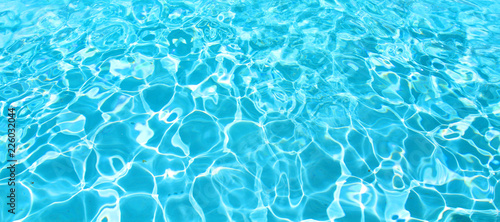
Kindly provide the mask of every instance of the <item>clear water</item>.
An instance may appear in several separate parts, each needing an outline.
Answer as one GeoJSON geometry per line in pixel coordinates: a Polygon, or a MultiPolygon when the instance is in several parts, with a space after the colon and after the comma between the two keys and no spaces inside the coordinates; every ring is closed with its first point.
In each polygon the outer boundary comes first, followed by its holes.
{"type": "Polygon", "coordinates": [[[2,110],[0,153],[2,201],[1,221],[370,221],[500,221],[500,66],[500,4],[494,0],[418,1],[292,0],[104,1],[4,0],[0,2],[0,103],[2,110]],[[4,207],[7,184],[6,114],[10,105],[18,107],[17,213],[11,216],[4,207]]]}

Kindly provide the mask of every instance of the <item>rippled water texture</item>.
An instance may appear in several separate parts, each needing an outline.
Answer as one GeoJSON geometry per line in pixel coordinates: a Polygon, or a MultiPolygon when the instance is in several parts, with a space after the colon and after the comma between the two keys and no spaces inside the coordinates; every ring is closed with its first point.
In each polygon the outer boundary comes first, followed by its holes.
{"type": "Polygon", "coordinates": [[[500,221],[500,62],[500,4],[494,0],[421,1],[289,0],[108,1],[2,0],[0,4],[0,104],[2,109],[0,158],[2,162],[1,174],[2,204],[8,176],[6,122],[7,108],[11,105],[18,107],[17,213],[13,216],[2,206],[1,221],[233,221],[458,221],[500,221]]]}

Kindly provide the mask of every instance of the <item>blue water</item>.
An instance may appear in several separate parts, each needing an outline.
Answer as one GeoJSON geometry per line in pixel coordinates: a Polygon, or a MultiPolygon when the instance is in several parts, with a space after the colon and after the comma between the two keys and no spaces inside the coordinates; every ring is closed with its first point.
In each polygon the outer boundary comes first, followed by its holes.
{"type": "Polygon", "coordinates": [[[129,221],[133,222],[152,221],[271,221],[404,221],[489,222],[500,221],[500,3],[494,0],[416,1],[294,0],[227,0],[143,1],[1,0],[0,6],[0,103],[2,114],[0,125],[0,182],[2,203],[0,221],[129,221]],[[5,204],[7,192],[7,110],[17,106],[17,206],[15,215],[8,213],[5,204]]]}

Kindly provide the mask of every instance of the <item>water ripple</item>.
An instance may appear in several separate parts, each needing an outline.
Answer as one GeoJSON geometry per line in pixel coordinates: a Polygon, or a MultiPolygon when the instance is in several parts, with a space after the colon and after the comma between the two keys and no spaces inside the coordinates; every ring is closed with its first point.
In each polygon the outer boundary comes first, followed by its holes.
{"type": "MultiPolygon", "coordinates": [[[[200,1],[169,1],[143,0],[106,2],[102,1],[43,1],[0,2],[0,103],[4,115],[9,104],[18,107],[17,213],[0,213],[3,221],[366,221],[499,221],[500,161],[500,88],[498,3],[494,1],[309,1],[200,1]]],[[[3,166],[1,183],[6,185],[8,169],[3,166]]],[[[0,142],[5,147],[7,137],[2,134],[0,142]]]]}

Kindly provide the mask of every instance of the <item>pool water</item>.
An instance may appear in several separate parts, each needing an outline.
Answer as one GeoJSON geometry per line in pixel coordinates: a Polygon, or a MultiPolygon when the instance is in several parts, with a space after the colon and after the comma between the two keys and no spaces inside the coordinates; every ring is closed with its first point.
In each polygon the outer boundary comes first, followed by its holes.
{"type": "Polygon", "coordinates": [[[500,221],[500,13],[500,2],[493,0],[401,0],[395,1],[373,0],[141,0],[135,1],[63,0],[2,0],[0,5],[0,103],[2,114],[0,141],[2,211],[0,221],[131,221],[214,221],[347,221],[404,221],[489,222],[500,221]],[[17,109],[16,215],[9,213],[5,207],[9,174],[7,158],[7,115],[9,106],[17,109]]]}

